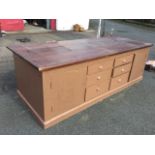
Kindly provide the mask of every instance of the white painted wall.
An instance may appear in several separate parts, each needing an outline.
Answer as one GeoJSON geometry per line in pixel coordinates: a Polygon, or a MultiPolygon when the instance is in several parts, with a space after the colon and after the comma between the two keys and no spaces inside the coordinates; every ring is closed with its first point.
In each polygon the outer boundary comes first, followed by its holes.
{"type": "Polygon", "coordinates": [[[56,26],[57,30],[62,31],[68,30],[72,30],[73,29],[73,25],[78,24],[82,26],[82,28],[83,26],[85,30],[87,30],[89,25],[89,19],[76,19],[78,18],[74,19],[66,19],[62,18],[64,19],[57,19],[57,21],[56,26]]]}

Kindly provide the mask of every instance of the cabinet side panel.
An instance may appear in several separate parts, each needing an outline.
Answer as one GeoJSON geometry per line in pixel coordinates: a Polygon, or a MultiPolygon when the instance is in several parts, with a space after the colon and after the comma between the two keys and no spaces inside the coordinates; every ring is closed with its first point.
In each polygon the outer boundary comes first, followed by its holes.
{"type": "Polygon", "coordinates": [[[16,76],[17,86],[18,89],[23,96],[32,107],[39,115],[43,120],[44,117],[43,108],[43,104],[42,87],[42,77],[41,72],[40,72],[24,60],[23,59],[16,55],[14,55],[15,65],[16,76]]]}
{"type": "Polygon", "coordinates": [[[135,52],[135,54],[132,68],[130,77],[130,81],[136,79],[141,76],[143,76],[144,69],[145,63],[146,62],[149,51],[149,48],[144,48],[146,49],[142,49],[135,52]]]}
{"type": "Polygon", "coordinates": [[[44,94],[44,102],[45,118],[46,120],[50,119],[55,116],[57,116],[63,113],[68,111],[73,108],[79,105],[84,103],[85,90],[86,84],[86,74],[87,70],[86,66],[82,64],[77,64],[79,65],[74,65],[66,67],[55,69],[50,71],[43,72],[43,82],[44,88],[43,86],[44,94]]]}

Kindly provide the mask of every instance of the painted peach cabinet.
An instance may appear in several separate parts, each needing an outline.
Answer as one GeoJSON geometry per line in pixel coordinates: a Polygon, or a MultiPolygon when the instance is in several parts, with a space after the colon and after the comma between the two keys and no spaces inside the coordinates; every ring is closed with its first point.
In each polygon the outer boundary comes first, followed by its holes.
{"type": "Polygon", "coordinates": [[[14,53],[14,55],[17,83],[17,91],[20,96],[25,102],[37,118],[44,128],[50,127],[56,123],[65,119],[81,111],[103,99],[116,93],[134,84],[142,79],[145,62],[148,56],[149,48],[152,44],[135,41],[127,38],[113,37],[106,37],[99,39],[82,39],[78,40],[64,41],[42,44],[16,45],[7,47],[14,53]]]}

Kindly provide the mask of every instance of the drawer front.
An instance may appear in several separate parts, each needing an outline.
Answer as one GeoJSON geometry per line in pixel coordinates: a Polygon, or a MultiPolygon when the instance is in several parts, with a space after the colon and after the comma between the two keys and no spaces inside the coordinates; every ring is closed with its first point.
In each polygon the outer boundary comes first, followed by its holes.
{"type": "Polygon", "coordinates": [[[87,78],[87,87],[92,85],[95,84],[100,84],[104,82],[104,80],[110,80],[112,69],[108,69],[110,70],[106,70],[102,72],[97,73],[93,75],[88,75],[87,78]]]}
{"type": "Polygon", "coordinates": [[[115,77],[128,72],[132,69],[131,68],[132,64],[130,63],[116,68],[114,68],[113,73],[113,77],[115,77]]]}
{"type": "Polygon", "coordinates": [[[85,100],[87,101],[96,97],[103,94],[104,93],[108,91],[109,87],[110,80],[104,80],[104,81],[101,86],[101,84],[96,85],[92,85],[92,86],[86,88],[86,93],[85,100]]]}
{"type": "Polygon", "coordinates": [[[114,78],[112,78],[111,83],[110,90],[114,89],[121,86],[122,85],[128,82],[129,74],[130,73],[126,73],[122,75],[114,78]]]}
{"type": "Polygon", "coordinates": [[[89,75],[100,72],[104,71],[105,69],[112,68],[113,64],[113,59],[105,59],[107,60],[103,59],[102,61],[98,61],[97,63],[95,62],[89,65],[88,66],[88,75],[89,75]]]}
{"type": "Polygon", "coordinates": [[[115,60],[115,64],[113,65],[118,66],[129,63],[130,62],[132,62],[133,58],[133,54],[129,55],[128,55],[116,58],[115,60]]]}

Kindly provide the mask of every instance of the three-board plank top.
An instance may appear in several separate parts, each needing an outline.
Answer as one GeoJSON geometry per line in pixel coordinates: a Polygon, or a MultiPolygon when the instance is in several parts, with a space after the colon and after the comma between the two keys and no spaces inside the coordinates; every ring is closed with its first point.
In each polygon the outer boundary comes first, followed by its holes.
{"type": "Polygon", "coordinates": [[[48,69],[50,69],[68,65],[86,61],[105,57],[130,51],[143,48],[152,46],[152,44],[150,43],[138,42],[140,41],[132,40],[127,38],[115,37],[111,37],[107,36],[109,37],[105,37],[98,39],[95,38],[91,39],[84,39],[72,40],[58,41],[54,41],[47,43],[37,44],[39,43],[33,44],[35,43],[31,44],[13,45],[8,47],[11,51],[27,61],[39,70],[42,71],[48,69]]]}

